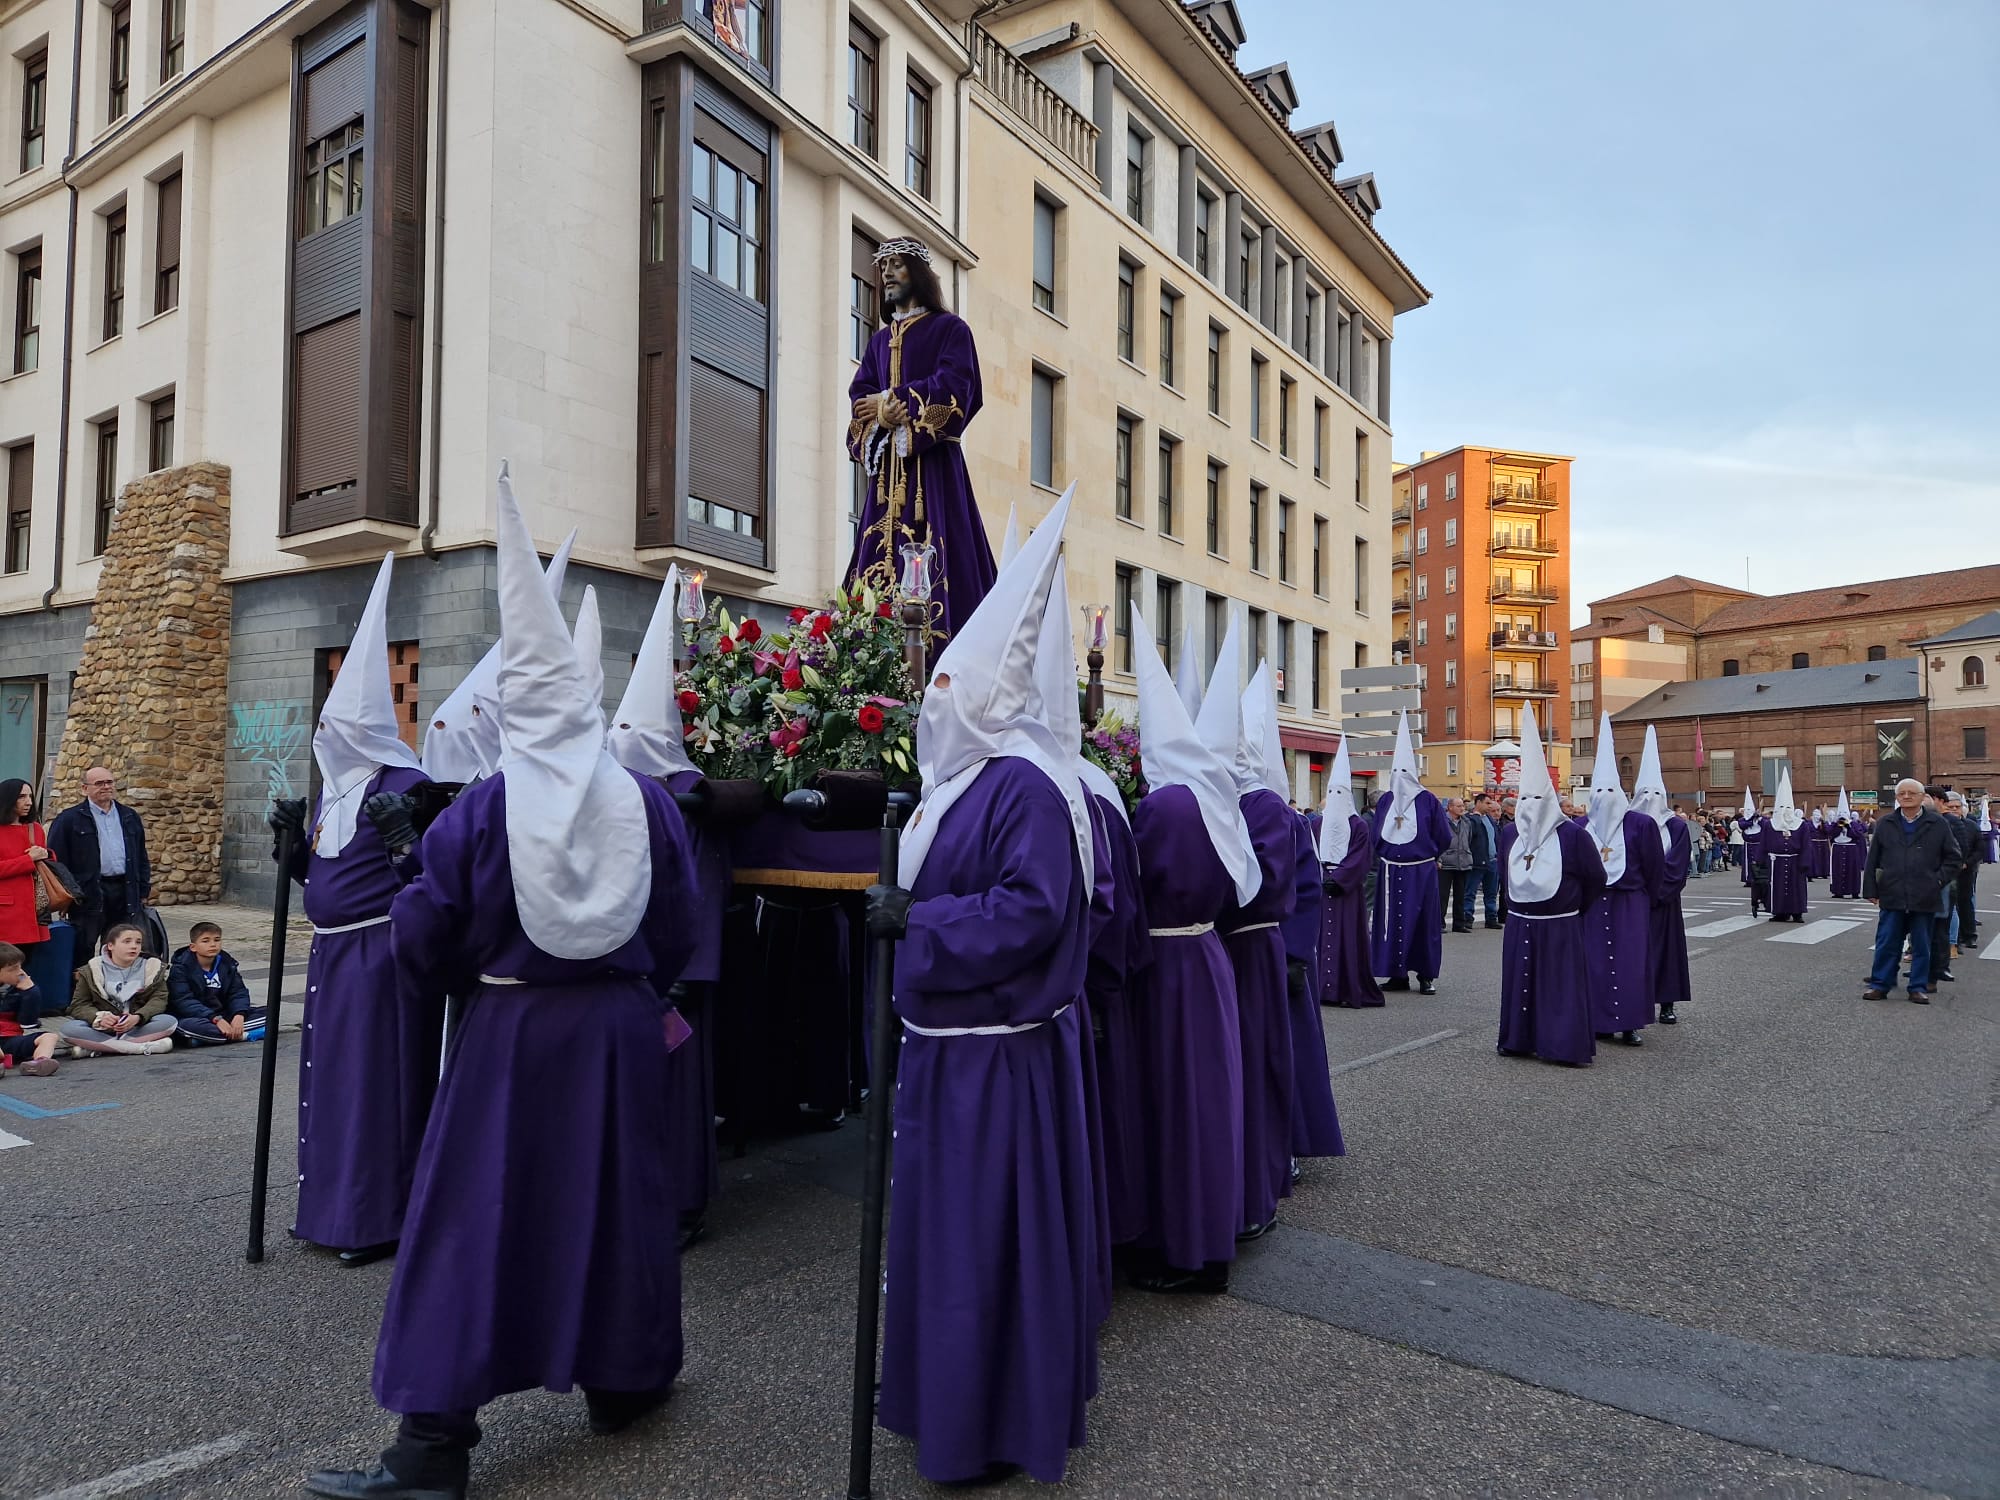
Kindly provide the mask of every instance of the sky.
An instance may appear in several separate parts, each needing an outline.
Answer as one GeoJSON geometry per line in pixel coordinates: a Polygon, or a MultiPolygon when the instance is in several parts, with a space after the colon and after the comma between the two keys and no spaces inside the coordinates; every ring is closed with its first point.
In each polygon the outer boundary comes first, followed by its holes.
{"type": "Polygon", "coordinates": [[[1981,0],[1681,0],[1674,5],[1531,0],[1236,0],[1249,39],[1237,58],[1246,71],[1285,60],[1302,99],[1295,126],[1336,120],[1349,174],[1373,171],[1384,203],[1375,224],[1433,295],[1431,305],[1397,320],[1392,413],[1397,460],[1468,443],[1572,454],[1572,619],[1587,620],[1586,602],[1678,571],[1767,593],[2000,561],[2000,2],[1981,0]]]}

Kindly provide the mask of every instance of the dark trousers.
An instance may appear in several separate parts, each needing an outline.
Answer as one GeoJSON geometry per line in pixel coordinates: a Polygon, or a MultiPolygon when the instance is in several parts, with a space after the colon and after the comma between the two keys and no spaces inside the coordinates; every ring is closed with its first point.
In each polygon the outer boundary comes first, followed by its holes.
{"type": "Polygon", "coordinates": [[[1499,924],[1501,917],[1499,903],[1499,884],[1497,864],[1489,863],[1470,870],[1467,888],[1469,904],[1477,897],[1483,904],[1486,922],[1490,926],[1499,924]]]}
{"type": "Polygon", "coordinates": [[[1975,944],[1978,926],[1976,903],[1976,885],[1979,867],[1974,863],[1958,878],[1956,893],[1961,948],[1968,948],[1975,944]]]}
{"type": "MultiPolygon", "coordinates": [[[[195,1046],[226,1044],[230,1040],[224,1037],[211,1018],[178,1018],[177,1040],[195,1046]]],[[[250,1007],[238,1013],[252,1028],[262,1025],[265,1019],[265,1007],[250,1007]]]]}
{"type": "Polygon", "coordinates": [[[78,968],[98,956],[103,936],[113,926],[127,922],[139,922],[139,916],[125,876],[99,878],[97,885],[97,900],[84,903],[72,914],[76,935],[74,958],[78,968]]]}
{"type": "Polygon", "coordinates": [[[1453,930],[1469,929],[1470,925],[1466,904],[1469,870],[1448,870],[1440,868],[1439,874],[1442,914],[1446,916],[1448,926],[1453,930]]]}
{"type": "Polygon", "coordinates": [[[1932,974],[1934,978],[1951,972],[1951,948],[1950,937],[1951,915],[1949,906],[1932,918],[1931,940],[1932,974]]]}
{"type": "Polygon", "coordinates": [[[405,1485],[413,1488],[462,1489],[468,1481],[470,1451],[482,1438],[475,1411],[406,1414],[401,1417],[397,1439],[382,1455],[384,1466],[405,1485]]]}

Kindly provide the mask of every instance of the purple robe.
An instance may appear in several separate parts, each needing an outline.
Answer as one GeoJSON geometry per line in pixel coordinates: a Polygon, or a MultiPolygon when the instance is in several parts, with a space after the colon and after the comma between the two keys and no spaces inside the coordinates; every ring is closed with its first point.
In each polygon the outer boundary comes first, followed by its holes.
{"type": "Polygon", "coordinates": [[[1089,892],[1085,983],[1076,1003],[1082,1045],[1081,1067],[1089,1145],[1093,1239],[1093,1327],[1099,1327],[1110,1315],[1114,1288],[1103,1112],[1102,1079],[1096,1042],[1102,1024],[1097,1022],[1090,973],[1099,944],[1106,942],[1115,920],[1115,873],[1105,821],[1109,816],[1086,785],[1083,792],[1091,827],[1093,873],[1089,892]]]}
{"type": "MultiPolygon", "coordinates": [[[[721,1188],[716,1132],[715,1048],[717,1027],[715,982],[720,979],[722,922],[730,891],[731,865],[726,838],[697,822],[684,822],[695,875],[694,903],[689,914],[693,951],[677,979],[682,985],[706,985],[705,992],[691,996],[683,1012],[692,1034],[668,1055],[667,1099],[673,1118],[663,1147],[668,1153],[676,1187],[676,1202],[680,1211],[698,1215],[721,1188]]],[[[694,791],[704,779],[698,771],[682,771],[662,779],[671,793],[694,791]]]]}
{"type": "MultiPolygon", "coordinates": [[[[316,930],[308,962],[300,1046],[298,1198],[293,1235],[335,1249],[361,1249],[399,1239],[423,1136],[438,1083],[445,985],[415,990],[402,982],[391,949],[390,905],[404,886],[373,823],[364,810],[347,845],[336,858],[311,854],[304,864],[303,908],[316,930]]],[[[384,792],[407,792],[428,780],[419,769],[393,768],[379,771],[359,800],[384,792]]]]}
{"type": "Polygon", "coordinates": [[[1829,845],[1829,896],[1838,899],[1860,897],[1862,876],[1866,858],[1865,835],[1858,823],[1849,823],[1847,831],[1848,842],[1842,844],[1837,838],[1829,845]]]}
{"type": "Polygon", "coordinates": [[[1770,913],[1775,916],[1803,915],[1808,907],[1808,882],[1806,872],[1806,850],[1809,842],[1804,828],[1788,833],[1781,832],[1773,826],[1767,826],[1758,841],[1758,857],[1770,860],[1771,870],[1770,913]]]}
{"type": "Polygon", "coordinates": [[[1232,906],[1220,921],[1236,981],[1243,1092],[1243,1227],[1267,1225],[1275,1216],[1279,1199],[1289,1195],[1294,1077],[1284,941],[1279,926],[1295,905],[1294,818],[1283,797],[1262,787],[1239,798],[1261,877],[1260,887],[1247,906],[1232,906]]]}
{"type": "Polygon", "coordinates": [[[1690,874],[1692,859],[1692,836],[1686,820],[1677,816],[1669,818],[1669,843],[1664,852],[1659,893],[1652,910],[1650,929],[1651,965],[1655,1003],[1660,1006],[1687,1003],[1691,997],[1691,982],[1684,916],[1681,907],[1682,893],[1690,874]]]}
{"type": "Polygon", "coordinates": [[[1830,853],[1833,831],[1831,823],[1808,824],[1801,831],[1808,834],[1809,879],[1824,879],[1829,877],[1831,864],[1830,853]]]}
{"type": "Polygon", "coordinates": [[[1350,837],[1347,852],[1338,865],[1321,865],[1328,890],[1321,927],[1320,998],[1322,1005],[1361,1008],[1386,1004],[1370,960],[1369,911],[1365,881],[1374,862],[1374,845],[1371,825],[1358,814],[1349,814],[1350,837]]]}
{"type": "Polygon", "coordinates": [[[1985,831],[1981,836],[1982,862],[1988,864],[2000,863],[2000,828],[1985,831]]]}
{"type": "Polygon", "coordinates": [[[977,1477],[992,1463],[1014,1463],[1042,1482],[1060,1482],[1069,1450],[1085,1440],[1085,1404],[1096,1388],[1095,1214],[1082,1056],[1090,1044],[1075,1004],[1084,992],[1090,892],[1082,877],[1066,802],[1040,769],[1014,758],[993,759],[944,818],[913,888],[915,899],[896,958],[896,1006],[906,1025],[898,1068],[879,1419],[883,1427],[915,1439],[918,1472],[939,1483],[977,1477]],[[1022,1028],[987,1034],[926,1034],[961,1028],[1022,1028]]]}
{"type": "MultiPolygon", "coordinates": [[[[1510,893],[1503,944],[1502,1013],[1497,1050],[1581,1066],[1590,1063],[1595,1049],[1584,914],[1605,886],[1605,869],[1588,832],[1568,820],[1559,824],[1537,858],[1560,857],[1563,875],[1550,899],[1530,902],[1510,893]]],[[[1518,829],[1511,823],[1501,834],[1499,857],[1502,882],[1508,881],[1510,852],[1518,841],[1518,829]]]]}
{"type": "Polygon", "coordinates": [[[394,959],[418,993],[452,984],[471,988],[424,1142],[377,1350],[373,1387],[379,1404],[398,1413],[467,1411],[505,1393],[534,1388],[651,1392],[670,1384],[681,1365],[680,1295],[672,1177],[664,1142],[670,1127],[663,993],[693,949],[694,871],[679,811],[662,785],[637,775],[650,831],[652,890],[636,933],[613,952],[590,960],[559,959],[539,949],[523,933],[513,896],[503,773],[469,787],[426,833],[424,874],[395,900],[394,959]]]}
{"type": "Polygon", "coordinates": [[[1109,922],[1093,929],[1085,988],[1097,1032],[1099,1098],[1105,1161],[1105,1187],[1111,1242],[1119,1245],[1139,1238],[1146,1225],[1146,1176],[1144,1148],[1144,1043],[1141,1033],[1142,974],[1152,957],[1136,842],[1126,819],[1099,797],[1094,802],[1102,819],[1111,875],[1112,904],[1109,922]]]}
{"type": "Polygon", "coordinates": [[[1144,1049],[1142,1103],[1146,1120],[1141,1141],[1147,1164],[1147,1222],[1140,1246],[1161,1251],[1168,1264],[1186,1271],[1235,1259],[1235,1235],[1243,1225],[1243,1077],[1234,972],[1221,937],[1212,927],[1234,900],[1231,878],[1211,844],[1192,791],[1170,785],[1146,794],[1132,814],[1132,830],[1139,857],[1153,961],[1137,991],[1144,1049]]]}
{"type": "Polygon", "coordinates": [[[1291,1155],[1298,1157],[1336,1156],[1345,1154],[1331,1082],[1320,1004],[1319,966],[1324,903],[1322,868],[1316,851],[1314,819],[1301,812],[1292,814],[1294,909],[1281,925],[1287,964],[1303,966],[1304,984],[1288,988],[1287,1001],[1293,1068],[1291,1155]]]}
{"type": "Polygon", "coordinates": [[[1442,804],[1429,790],[1419,792],[1411,813],[1418,827],[1414,838],[1403,844],[1392,844],[1381,837],[1392,799],[1386,795],[1377,800],[1373,813],[1377,875],[1371,939],[1371,963],[1373,975],[1404,980],[1413,968],[1420,980],[1434,980],[1441,968],[1443,911],[1436,859],[1451,843],[1451,826],[1442,804]]]}
{"type": "Polygon", "coordinates": [[[1761,818],[1748,824],[1739,818],[1736,825],[1743,831],[1742,860],[1739,875],[1741,883],[1748,886],[1753,884],[1751,877],[1752,867],[1761,856],[1759,852],[1761,836],[1770,828],[1761,818]]]}
{"type": "Polygon", "coordinates": [[[1664,854],[1658,826],[1644,813],[1628,809],[1621,825],[1626,847],[1626,866],[1617,881],[1609,883],[1584,916],[1593,1025],[1598,1036],[1641,1029],[1652,1022],[1656,1003],[1652,945],[1652,915],[1663,881],[1664,854]]]}
{"type": "Polygon", "coordinates": [[[857,420],[849,423],[849,457],[870,467],[857,549],[847,568],[848,583],[860,577],[886,596],[899,576],[903,544],[929,542],[935,547],[933,600],[942,607],[934,626],[933,655],[970,615],[993,585],[997,570],[960,446],[961,436],[983,403],[979,365],[970,326],[951,312],[933,310],[875,331],[850,385],[850,401],[887,390],[909,407],[908,428],[888,431],[857,420]],[[907,455],[899,458],[895,451],[898,431],[907,431],[907,455]],[[891,484],[900,469],[901,486],[891,484]]]}

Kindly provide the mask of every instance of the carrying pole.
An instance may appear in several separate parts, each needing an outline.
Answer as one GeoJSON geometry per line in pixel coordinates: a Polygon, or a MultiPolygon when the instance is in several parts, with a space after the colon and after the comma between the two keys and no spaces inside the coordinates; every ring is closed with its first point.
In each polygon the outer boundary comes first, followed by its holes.
{"type": "Polygon", "coordinates": [[[263,1037],[249,1227],[246,1260],[254,1265],[265,1260],[264,1237],[274,1096],[278,1053],[278,1036],[288,928],[292,862],[300,830],[287,826],[280,833],[277,853],[278,877],[273,903],[273,919],[263,1037]]]}

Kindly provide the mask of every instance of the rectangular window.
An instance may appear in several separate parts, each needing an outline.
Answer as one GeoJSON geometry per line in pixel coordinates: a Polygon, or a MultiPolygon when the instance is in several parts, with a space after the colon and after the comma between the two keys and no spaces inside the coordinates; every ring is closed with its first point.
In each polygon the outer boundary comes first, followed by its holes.
{"type": "Polygon", "coordinates": [[[759,170],[753,169],[749,153],[714,149],[708,142],[698,138],[693,144],[691,174],[690,258],[694,269],[758,303],[765,301],[763,191],[759,170]]]}
{"type": "Polygon", "coordinates": [[[867,347],[880,320],[879,268],[874,261],[875,244],[871,237],[855,229],[851,234],[850,267],[850,358],[859,363],[865,356],[867,347]]]}
{"type": "Polygon", "coordinates": [[[1458,709],[1454,706],[1447,706],[1445,713],[1445,731],[1448,737],[1457,735],[1458,730],[1458,709]]]}
{"type": "Polygon", "coordinates": [[[160,48],[160,79],[163,84],[179,76],[185,65],[185,38],[186,0],[163,0],[160,48]]]}
{"type": "Polygon", "coordinates": [[[1962,728],[1963,742],[1963,758],[1969,760],[1983,760],[1987,758],[1987,732],[1985,726],[1967,725],[1962,728]]]}
{"type": "Polygon", "coordinates": [[[22,251],[16,258],[15,323],[12,369],[16,374],[38,369],[42,282],[42,256],[40,247],[22,251]]]}
{"type": "Polygon", "coordinates": [[[1037,194],[1034,201],[1033,222],[1033,300],[1036,307],[1051,314],[1055,311],[1056,287],[1056,218],[1058,210],[1052,202],[1037,194]]]}
{"type": "Polygon", "coordinates": [[[1155,623],[1156,643],[1161,657],[1170,673],[1175,669],[1179,638],[1180,584],[1166,577],[1156,577],[1155,594],[1155,623]]]}
{"type": "Polygon", "coordinates": [[[1135,448],[1135,420],[1122,413],[1118,416],[1115,441],[1115,470],[1114,485],[1115,513],[1120,519],[1132,519],[1135,448]]]}
{"type": "Polygon", "coordinates": [[[1203,662],[1203,676],[1212,675],[1227,633],[1229,601],[1225,597],[1209,592],[1205,597],[1204,622],[1205,652],[1203,662]]]}
{"type": "Polygon", "coordinates": [[[1249,556],[1251,569],[1255,572],[1262,572],[1264,568],[1263,543],[1264,514],[1267,491],[1265,486],[1254,481],[1250,484],[1248,513],[1249,527],[1249,556]]]}
{"type": "Polygon", "coordinates": [[[1253,248],[1259,243],[1256,235],[1247,231],[1239,241],[1237,267],[1237,303],[1247,312],[1251,307],[1253,263],[1255,259],[1253,248]]]}
{"type": "Polygon", "coordinates": [[[1415,644],[1420,647],[1428,645],[1428,621],[1420,618],[1415,623],[1415,644]]]}
{"type": "Polygon", "coordinates": [[[159,181],[155,191],[155,231],[156,235],[154,316],[178,307],[181,231],[182,177],[178,171],[159,181]]]}
{"type": "Polygon", "coordinates": [[[1368,543],[1365,538],[1357,537],[1354,542],[1355,587],[1354,596],[1354,608],[1357,613],[1366,614],[1368,605],[1368,543]]]}
{"type": "Polygon", "coordinates": [[[1415,549],[1417,556],[1426,555],[1428,551],[1428,527],[1417,527],[1416,532],[1416,540],[1415,549]]]}
{"type": "Polygon", "coordinates": [[[1205,536],[1207,550],[1212,554],[1220,555],[1222,539],[1221,520],[1221,496],[1222,474],[1221,466],[1212,458],[1206,465],[1206,525],[1205,536]]]}
{"type": "Polygon", "coordinates": [[[128,0],[113,6],[110,45],[107,68],[108,90],[107,121],[114,122],[122,119],[128,111],[131,76],[131,8],[128,0]]]}
{"type": "Polygon", "coordinates": [[[125,269],[126,212],[122,207],[105,216],[104,282],[101,321],[101,338],[107,341],[122,334],[125,269]]]}
{"type": "Polygon", "coordinates": [[[1279,385],[1279,451],[1281,456],[1290,457],[1292,453],[1292,417],[1295,401],[1296,383],[1291,377],[1281,375],[1279,385]]]}
{"type": "Polygon", "coordinates": [[[1355,476],[1354,489],[1354,498],[1356,506],[1367,509],[1368,459],[1368,440],[1366,434],[1358,430],[1355,432],[1354,449],[1355,476]]]}
{"type": "Polygon", "coordinates": [[[867,496],[868,478],[864,464],[850,460],[849,464],[850,480],[850,499],[848,523],[850,552],[859,545],[861,524],[867,496]]]}
{"type": "Polygon", "coordinates": [[[1159,363],[1161,383],[1170,388],[1177,388],[1178,384],[1176,368],[1178,296],[1172,292],[1163,290],[1161,299],[1159,363]]]}
{"type": "Polygon", "coordinates": [[[1788,750],[1780,747],[1760,749],[1760,786],[1766,797],[1775,797],[1781,778],[1791,768],[1788,750]]]}
{"type": "Polygon", "coordinates": [[[1178,445],[1174,439],[1162,437],[1157,449],[1158,471],[1157,495],[1158,505],[1158,527],[1161,534],[1168,537],[1177,536],[1177,510],[1176,473],[1178,445]]]}
{"type": "Polygon", "coordinates": [[[1449,547],[1456,546],[1458,541],[1458,521],[1454,518],[1448,518],[1445,523],[1445,545],[1449,547]]]}
{"type": "Polygon", "coordinates": [[[1457,472],[1448,472],[1445,476],[1445,500],[1450,501],[1457,499],[1457,472]]]}
{"type": "Polygon", "coordinates": [[[1312,532],[1312,589],[1315,596],[1326,597],[1325,560],[1325,547],[1327,532],[1326,518],[1314,516],[1312,532]]]}
{"type": "Polygon", "coordinates": [[[1815,781],[1818,786],[1843,786],[1845,782],[1845,745],[1816,745],[1815,754],[1815,781]]]}
{"type": "Polygon", "coordinates": [[[1277,541],[1277,566],[1280,583],[1289,583],[1292,578],[1292,539],[1295,504],[1291,500],[1281,497],[1279,503],[1277,541]]]}
{"type": "Polygon", "coordinates": [[[41,166],[45,160],[48,81],[48,56],[45,48],[23,59],[23,75],[21,125],[22,136],[20,170],[25,173],[41,166]]]}
{"type": "Polygon", "coordinates": [[[1428,574],[1416,574],[1415,585],[1415,598],[1420,601],[1427,599],[1428,595],[1428,574]]]}
{"type": "Polygon", "coordinates": [[[1445,665],[1445,673],[1444,682],[1447,687],[1456,686],[1458,679],[1458,664],[1456,659],[1447,659],[1445,665]]]}
{"type": "Polygon", "coordinates": [[[7,482],[4,551],[4,572],[12,573],[25,571],[29,564],[29,548],[32,512],[33,462],[34,449],[32,441],[7,449],[7,482]]]}
{"type": "Polygon", "coordinates": [[[1128,565],[1117,564],[1115,576],[1114,605],[1115,665],[1117,670],[1128,673],[1134,670],[1131,618],[1137,579],[1136,569],[1128,565]]]}
{"type": "Polygon", "coordinates": [[[1326,707],[1324,685],[1327,654],[1327,636],[1325,631],[1315,628],[1312,633],[1311,683],[1311,708],[1316,713],[1324,711],[1326,707]]]}
{"type": "Polygon", "coordinates": [[[1032,374],[1031,408],[1031,482],[1054,488],[1056,401],[1057,377],[1038,368],[1032,374]]]}
{"type": "Polygon", "coordinates": [[[1445,757],[1446,763],[1446,773],[1448,778],[1457,777],[1459,770],[1459,754],[1448,752],[1445,757]]]}
{"type": "Polygon", "coordinates": [[[700,0],[700,12],[709,22],[717,40],[740,56],[761,66],[767,63],[765,47],[767,13],[769,0],[700,0]]]}
{"type": "Polygon", "coordinates": [[[1446,613],[1445,618],[1445,639],[1449,641],[1457,639],[1457,627],[1458,617],[1456,613],[1446,613]]]}
{"type": "Polygon", "coordinates": [[[1211,323],[1208,330],[1206,380],[1208,412],[1219,417],[1222,413],[1222,385],[1224,362],[1224,330],[1218,325],[1211,323]]]}
{"type": "Polygon", "coordinates": [[[849,129],[849,142],[872,158],[878,156],[879,73],[879,42],[874,34],[858,23],[850,21],[847,66],[849,129]]]}
{"type": "Polygon", "coordinates": [[[1198,189],[1196,197],[1195,236],[1195,269],[1205,278],[1214,279],[1212,260],[1212,232],[1216,198],[1204,189],[1198,189]]]}
{"type": "Polygon", "coordinates": [[[1420,510],[1426,509],[1428,505],[1428,483],[1419,483],[1416,487],[1415,509],[1420,510]]]}
{"type": "Polygon", "coordinates": [[[1458,570],[1456,566],[1448,566],[1445,570],[1444,578],[1446,594],[1456,594],[1458,585],[1458,570]]]}
{"type": "Polygon", "coordinates": [[[1708,785],[1711,789],[1736,787],[1735,752],[1710,750],[1707,754],[1708,768],[1708,785]]]}
{"type": "Polygon", "coordinates": [[[1126,211],[1131,218],[1143,225],[1145,221],[1145,170],[1147,147],[1147,139],[1143,132],[1128,126],[1125,189],[1126,211]]]}
{"type": "Polygon", "coordinates": [[[114,417],[95,424],[94,518],[92,556],[102,555],[107,549],[117,498],[118,423],[114,417]]]}
{"type": "Polygon", "coordinates": [[[1325,479],[1325,453],[1329,411],[1327,404],[1316,399],[1314,405],[1313,448],[1313,473],[1316,478],[1325,479]]]}
{"type": "Polygon", "coordinates": [[[148,472],[156,472],[173,467],[174,461],[175,397],[170,393],[150,402],[149,449],[148,472]]]}
{"type": "Polygon", "coordinates": [[[932,151],[933,92],[930,83],[915,72],[908,74],[906,93],[905,176],[907,189],[928,200],[932,191],[931,157],[932,151]]]}
{"type": "Polygon", "coordinates": [[[1117,351],[1120,358],[1130,361],[1135,359],[1136,283],[1136,267],[1121,256],[1119,263],[1119,274],[1116,309],[1117,321],[1117,351]]]}
{"type": "Polygon", "coordinates": [[[1262,441],[1264,437],[1264,404],[1267,363],[1262,356],[1253,353],[1251,361],[1250,396],[1250,427],[1252,438],[1262,441]]]}
{"type": "Polygon", "coordinates": [[[1254,671],[1254,665],[1267,655],[1265,644],[1266,633],[1265,629],[1267,617],[1266,612],[1260,609],[1252,608],[1247,611],[1247,635],[1248,661],[1253,665],[1246,668],[1246,672],[1254,671]]]}
{"type": "Polygon", "coordinates": [[[303,175],[303,199],[300,223],[302,236],[308,236],[332,226],[361,211],[364,191],[364,125],[359,118],[328,133],[306,146],[303,175]]]}

